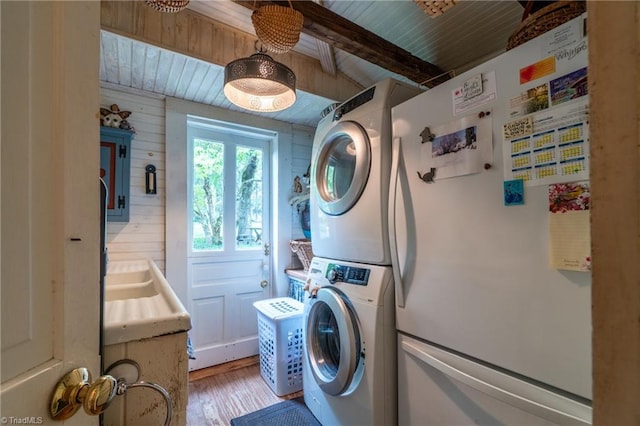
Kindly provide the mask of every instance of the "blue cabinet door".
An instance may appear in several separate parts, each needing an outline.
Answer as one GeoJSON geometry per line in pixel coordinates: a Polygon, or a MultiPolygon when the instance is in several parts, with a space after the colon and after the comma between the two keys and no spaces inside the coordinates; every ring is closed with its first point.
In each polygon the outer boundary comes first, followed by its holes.
{"type": "Polygon", "coordinates": [[[130,165],[132,132],[125,130],[115,128],[101,127],[100,136],[100,175],[107,186],[107,220],[117,222],[129,222],[130,188],[130,165]]]}

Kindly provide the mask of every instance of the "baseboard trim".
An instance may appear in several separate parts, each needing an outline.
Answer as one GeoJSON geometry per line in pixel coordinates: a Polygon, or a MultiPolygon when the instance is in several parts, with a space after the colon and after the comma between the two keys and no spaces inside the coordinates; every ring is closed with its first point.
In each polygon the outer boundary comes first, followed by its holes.
{"type": "Polygon", "coordinates": [[[254,355],[254,356],[243,358],[236,360],[192,371],[189,372],[189,380],[190,382],[236,370],[260,363],[259,362],[259,355],[254,355]]]}

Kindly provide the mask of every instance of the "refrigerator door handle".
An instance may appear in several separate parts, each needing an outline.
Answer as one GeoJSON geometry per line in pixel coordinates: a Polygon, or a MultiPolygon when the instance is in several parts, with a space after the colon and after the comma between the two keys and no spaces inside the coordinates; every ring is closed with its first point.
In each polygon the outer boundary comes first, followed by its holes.
{"type": "MultiPolygon", "coordinates": [[[[491,374],[504,376],[506,378],[498,385],[490,383],[461,370],[438,358],[437,351],[433,350],[434,354],[428,353],[428,348],[422,347],[401,338],[401,344],[402,350],[415,357],[449,377],[467,385],[496,399],[540,417],[562,425],[591,425],[592,412],[590,407],[542,388],[532,385],[496,371],[491,374]],[[523,388],[515,389],[519,386],[508,387],[510,381],[517,381],[525,384],[527,397],[522,396],[523,388]]],[[[480,367],[490,369],[479,364],[473,363],[480,367]]],[[[448,354],[443,357],[453,356],[448,354]]]]}
{"type": "Polygon", "coordinates": [[[397,307],[403,308],[405,305],[404,288],[401,274],[397,246],[396,213],[397,189],[399,173],[399,166],[401,151],[401,138],[397,137],[393,139],[391,174],[389,193],[388,218],[389,223],[388,225],[391,260],[396,293],[395,296],[397,307]]]}

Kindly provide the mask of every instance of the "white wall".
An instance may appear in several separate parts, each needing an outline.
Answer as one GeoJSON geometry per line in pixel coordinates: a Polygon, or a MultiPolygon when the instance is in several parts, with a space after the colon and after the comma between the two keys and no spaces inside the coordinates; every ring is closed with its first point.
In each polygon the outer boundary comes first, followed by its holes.
{"type": "MultiPolygon", "coordinates": [[[[167,135],[165,122],[167,114],[166,104],[177,105],[182,112],[220,120],[274,131],[278,133],[278,144],[274,148],[272,173],[274,177],[273,188],[278,197],[273,207],[277,216],[273,218],[278,230],[277,241],[273,246],[278,252],[273,265],[275,285],[274,297],[287,295],[288,279],[284,273],[284,269],[301,267],[296,255],[289,250],[289,239],[304,238],[296,211],[287,202],[292,193],[294,176],[303,176],[310,163],[313,138],[315,129],[310,127],[294,125],[263,117],[230,111],[201,104],[179,100],[102,82],[100,106],[108,108],[115,103],[122,110],[133,111],[128,120],[136,130],[132,143],[130,221],[126,223],[109,222],[107,241],[110,260],[118,260],[151,257],[167,275],[167,239],[170,233],[165,234],[167,209],[183,207],[167,205],[166,191],[171,189],[171,185],[167,185],[166,150],[167,135]],[[150,163],[156,165],[158,193],[154,195],[145,194],[144,167],[150,163]]],[[[171,274],[182,279],[169,280],[181,301],[186,302],[186,272],[175,267],[171,274]]],[[[175,241],[170,241],[169,246],[179,248],[175,241]]]]}
{"type": "MultiPolygon", "coordinates": [[[[302,179],[310,164],[312,148],[313,133],[309,134],[300,134],[294,137],[292,149],[291,174],[289,183],[290,188],[287,197],[293,195],[294,178],[298,176],[302,179]]],[[[291,213],[291,239],[298,239],[305,238],[300,225],[300,219],[296,208],[292,207],[290,211],[291,213]]],[[[303,268],[296,254],[291,253],[290,265],[294,269],[303,268]]]]}
{"type": "Polygon", "coordinates": [[[130,219],[128,223],[112,222],[107,223],[107,246],[110,260],[124,260],[145,257],[151,257],[163,272],[165,267],[165,114],[165,97],[139,91],[133,92],[125,92],[118,90],[118,86],[102,84],[100,95],[100,107],[108,108],[113,104],[117,104],[121,110],[131,111],[132,113],[128,120],[136,130],[131,146],[130,203],[130,219]],[[155,165],[157,172],[157,194],[149,195],[145,193],[145,167],[148,163],[155,165]]]}

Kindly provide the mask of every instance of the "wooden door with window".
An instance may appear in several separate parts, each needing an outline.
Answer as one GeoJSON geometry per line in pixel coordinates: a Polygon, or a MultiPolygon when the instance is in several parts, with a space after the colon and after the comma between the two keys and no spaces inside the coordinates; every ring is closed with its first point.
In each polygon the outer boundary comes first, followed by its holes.
{"type": "Polygon", "coordinates": [[[187,124],[188,166],[188,211],[191,215],[188,224],[187,277],[189,285],[189,306],[193,327],[190,334],[197,358],[189,363],[192,370],[258,354],[257,329],[257,315],[252,303],[269,297],[271,280],[271,257],[269,219],[269,165],[270,139],[245,130],[212,126],[208,121],[191,118],[187,124]]]}

